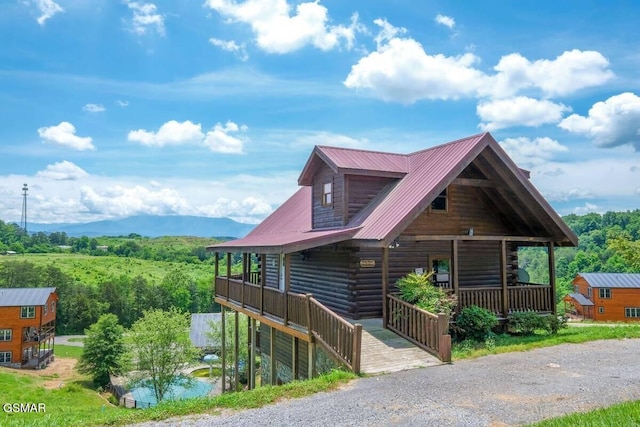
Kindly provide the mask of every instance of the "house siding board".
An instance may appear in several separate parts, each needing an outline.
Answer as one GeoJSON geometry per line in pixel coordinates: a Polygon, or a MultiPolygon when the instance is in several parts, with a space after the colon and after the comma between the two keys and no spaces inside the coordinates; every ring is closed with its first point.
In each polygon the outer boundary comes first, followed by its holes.
{"type": "Polygon", "coordinates": [[[324,165],[318,171],[314,179],[312,200],[313,208],[313,216],[312,221],[314,229],[331,228],[340,227],[344,225],[343,211],[344,207],[342,203],[343,199],[344,183],[344,176],[333,172],[328,166],[324,165]],[[332,183],[332,203],[328,206],[322,206],[323,185],[326,183],[332,183]]]}
{"type": "Polygon", "coordinates": [[[381,177],[349,175],[347,181],[348,185],[347,216],[347,223],[384,189],[386,185],[393,181],[392,179],[381,177]]]}

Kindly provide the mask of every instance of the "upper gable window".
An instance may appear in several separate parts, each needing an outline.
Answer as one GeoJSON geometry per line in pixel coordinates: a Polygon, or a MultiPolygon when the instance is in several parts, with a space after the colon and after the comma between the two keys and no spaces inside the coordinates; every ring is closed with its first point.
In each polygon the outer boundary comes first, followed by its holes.
{"type": "Polygon", "coordinates": [[[446,212],[448,207],[447,198],[447,190],[445,189],[432,201],[431,206],[431,210],[433,211],[446,212]]]}
{"type": "Polygon", "coordinates": [[[333,201],[332,188],[333,186],[331,182],[328,182],[323,184],[322,191],[322,206],[331,206],[333,201]]]}

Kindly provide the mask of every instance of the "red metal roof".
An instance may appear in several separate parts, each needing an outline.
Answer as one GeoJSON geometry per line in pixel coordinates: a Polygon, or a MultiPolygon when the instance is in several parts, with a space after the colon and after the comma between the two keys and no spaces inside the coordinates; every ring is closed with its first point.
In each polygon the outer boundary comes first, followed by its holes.
{"type": "Polygon", "coordinates": [[[393,240],[472,162],[488,147],[497,155],[529,194],[570,241],[577,245],[577,238],[545,200],[489,133],[483,133],[410,154],[397,154],[329,147],[315,147],[300,176],[299,183],[304,186],[244,238],[209,247],[214,250],[227,251],[241,249],[258,253],[273,253],[292,252],[351,239],[376,241],[383,245],[393,240]],[[348,225],[339,229],[312,230],[312,192],[313,174],[322,163],[329,165],[337,173],[349,173],[398,177],[397,182],[385,190],[364,209],[353,217],[348,225]]]}

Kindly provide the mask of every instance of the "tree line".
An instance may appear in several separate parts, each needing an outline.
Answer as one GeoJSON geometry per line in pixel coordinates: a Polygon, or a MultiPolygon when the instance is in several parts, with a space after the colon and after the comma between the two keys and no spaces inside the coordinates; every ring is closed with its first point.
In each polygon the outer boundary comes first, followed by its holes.
{"type": "Polygon", "coordinates": [[[199,281],[194,280],[185,272],[185,268],[177,268],[168,272],[160,283],[151,283],[142,276],[131,277],[124,275],[108,279],[96,284],[89,284],[78,282],[53,265],[39,266],[27,261],[6,261],[0,265],[0,287],[12,288],[23,287],[56,287],[59,297],[56,316],[56,334],[81,334],[100,318],[101,314],[112,313],[117,317],[119,323],[125,327],[129,327],[143,315],[144,311],[153,309],[168,310],[173,309],[186,313],[210,312],[215,310],[212,282],[213,278],[199,281]]]}

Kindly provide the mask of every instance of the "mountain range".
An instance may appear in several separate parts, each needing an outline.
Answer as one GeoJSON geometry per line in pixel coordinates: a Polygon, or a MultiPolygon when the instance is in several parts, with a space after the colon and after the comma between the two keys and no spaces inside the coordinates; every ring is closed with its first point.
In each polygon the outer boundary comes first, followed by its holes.
{"type": "Polygon", "coordinates": [[[238,238],[243,237],[254,228],[254,224],[240,223],[228,218],[214,218],[194,216],[164,216],[140,215],[114,220],[105,220],[87,223],[58,223],[54,224],[28,223],[27,228],[29,234],[40,232],[50,233],[55,232],[64,232],[70,237],[126,236],[133,233],[148,237],[173,236],[218,237],[231,237],[238,238]]]}

